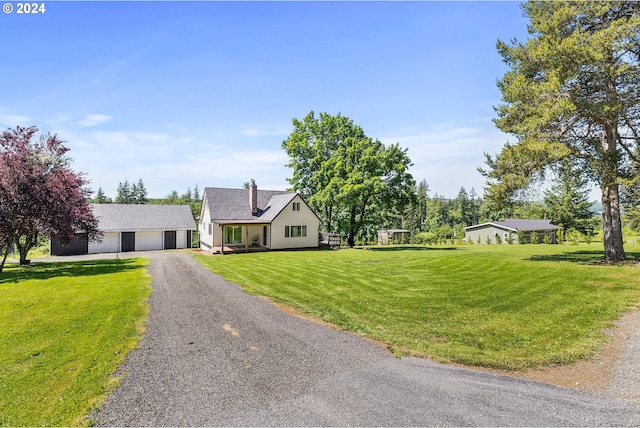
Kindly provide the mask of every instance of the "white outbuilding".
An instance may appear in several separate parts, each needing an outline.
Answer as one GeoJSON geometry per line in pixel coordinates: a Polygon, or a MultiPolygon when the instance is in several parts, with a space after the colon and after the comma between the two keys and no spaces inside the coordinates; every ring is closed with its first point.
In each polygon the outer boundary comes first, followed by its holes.
{"type": "Polygon", "coordinates": [[[101,242],[88,242],[86,234],[80,233],[69,245],[64,246],[55,239],[51,241],[50,250],[50,255],[62,255],[122,252],[152,250],[191,248],[192,238],[196,225],[189,205],[114,204],[91,204],[94,215],[98,221],[98,229],[104,234],[101,242]]]}

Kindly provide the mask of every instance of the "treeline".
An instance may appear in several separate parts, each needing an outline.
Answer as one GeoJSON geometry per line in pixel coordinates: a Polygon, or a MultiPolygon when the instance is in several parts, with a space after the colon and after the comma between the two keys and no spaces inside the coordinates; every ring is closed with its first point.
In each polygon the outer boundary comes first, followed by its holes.
{"type": "Polygon", "coordinates": [[[164,198],[149,198],[147,190],[141,177],[137,182],[131,183],[126,180],[118,184],[115,198],[107,197],[100,186],[92,202],[98,204],[107,204],[111,203],[124,204],[147,204],[170,205],[189,205],[194,217],[199,217],[202,202],[197,183],[192,191],[190,187],[181,195],[175,189],[164,198]]]}
{"type": "Polygon", "coordinates": [[[437,193],[431,195],[428,183],[424,179],[414,187],[412,202],[404,208],[386,211],[370,210],[371,216],[361,234],[357,238],[357,244],[365,244],[377,241],[377,230],[382,229],[402,229],[410,231],[414,242],[419,243],[441,242],[455,238],[463,239],[465,227],[492,221],[502,221],[509,218],[530,219],[549,219],[555,224],[563,227],[567,236],[581,236],[590,240],[601,227],[601,218],[593,211],[594,202],[589,200],[590,188],[587,182],[581,179],[579,175],[573,173],[571,165],[567,164],[559,169],[549,188],[538,198],[523,195],[518,201],[499,207],[485,200],[472,188],[468,191],[462,186],[455,198],[447,198],[437,193]]]}

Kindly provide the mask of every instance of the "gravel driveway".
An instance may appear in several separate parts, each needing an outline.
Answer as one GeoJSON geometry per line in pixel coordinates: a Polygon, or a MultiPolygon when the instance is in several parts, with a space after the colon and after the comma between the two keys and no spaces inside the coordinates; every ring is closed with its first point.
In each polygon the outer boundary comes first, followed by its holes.
{"type": "Polygon", "coordinates": [[[640,425],[640,415],[637,403],[595,397],[586,393],[521,379],[439,364],[416,358],[397,359],[384,349],[357,336],[286,314],[262,298],[249,295],[200,266],[189,254],[180,252],[151,253],[150,271],[153,280],[147,331],[138,348],[131,352],[121,370],[124,380],[94,417],[98,426],[421,426],[429,425],[570,426],[640,425]]]}

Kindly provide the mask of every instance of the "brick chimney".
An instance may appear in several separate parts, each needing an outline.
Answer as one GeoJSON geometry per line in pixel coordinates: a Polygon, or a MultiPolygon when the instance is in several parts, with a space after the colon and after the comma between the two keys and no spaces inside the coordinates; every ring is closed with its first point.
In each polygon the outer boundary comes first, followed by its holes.
{"type": "Polygon", "coordinates": [[[249,202],[251,209],[252,215],[257,215],[258,211],[258,203],[257,190],[257,186],[254,179],[252,179],[249,186],[249,202]]]}

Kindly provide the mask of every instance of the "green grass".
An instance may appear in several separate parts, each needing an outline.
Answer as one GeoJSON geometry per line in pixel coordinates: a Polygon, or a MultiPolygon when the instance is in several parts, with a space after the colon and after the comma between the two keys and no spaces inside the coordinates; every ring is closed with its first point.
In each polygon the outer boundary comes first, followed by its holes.
{"type": "MultiPolygon", "coordinates": [[[[589,357],[599,350],[607,337],[601,332],[640,298],[640,264],[631,263],[615,266],[603,265],[601,244],[575,246],[551,245],[483,245],[444,247],[385,247],[332,251],[273,252],[222,256],[195,256],[199,262],[253,294],[263,295],[314,317],[319,317],[340,327],[383,342],[398,356],[409,355],[428,357],[439,361],[514,370],[566,363],[589,357]]],[[[640,260],[639,247],[627,247],[627,253],[640,260]]]]}
{"type": "Polygon", "coordinates": [[[150,293],[150,278],[146,272],[147,259],[122,259],[67,263],[42,263],[26,267],[9,264],[0,275],[0,426],[73,426],[90,424],[86,418],[106,397],[107,393],[117,385],[118,379],[112,375],[124,359],[126,353],[135,346],[143,330],[148,310],[146,300],[150,293]]]}

